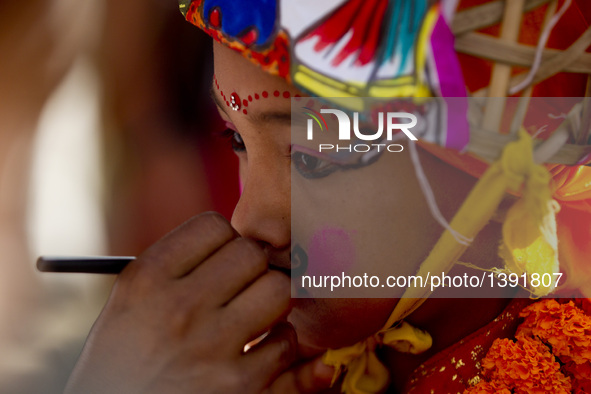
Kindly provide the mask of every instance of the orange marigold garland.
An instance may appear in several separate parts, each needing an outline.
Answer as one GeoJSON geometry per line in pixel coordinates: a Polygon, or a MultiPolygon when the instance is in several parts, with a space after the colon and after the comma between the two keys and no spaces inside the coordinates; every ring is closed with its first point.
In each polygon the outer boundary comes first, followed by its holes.
{"type": "Polygon", "coordinates": [[[529,336],[536,337],[552,348],[552,352],[564,363],[572,361],[577,364],[589,363],[591,359],[591,317],[586,315],[571,301],[563,305],[552,299],[548,299],[533,304],[523,310],[520,315],[526,319],[518,328],[516,336],[529,336]]]}
{"type": "Polygon", "coordinates": [[[516,342],[509,339],[497,339],[481,363],[484,378],[491,382],[495,382],[497,386],[509,390],[515,393],[546,393],[569,394],[572,388],[570,379],[560,372],[560,365],[555,359],[548,348],[538,340],[526,337],[518,337],[516,342]]]}
{"type": "Polygon", "coordinates": [[[544,299],[524,308],[519,316],[526,320],[517,328],[516,340],[506,339],[496,339],[481,363],[483,381],[466,390],[464,394],[507,393],[591,393],[591,316],[587,314],[591,309],[589,300],[585,299],[563,302],[552,299],[544,299]]]}

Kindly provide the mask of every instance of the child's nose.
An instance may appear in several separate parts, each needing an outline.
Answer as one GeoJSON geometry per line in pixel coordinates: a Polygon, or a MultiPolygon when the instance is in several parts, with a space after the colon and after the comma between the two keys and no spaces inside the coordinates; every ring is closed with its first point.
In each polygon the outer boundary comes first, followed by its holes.
{"type": "Polygon", "coordinates": [[[277,163],[269,165],[258,164],[252,159],[243,173],[243,192],[233,214],[231,224],[242,236],[250,238],[276,249],[282,249],[289,246],[291,234],[291,206],[289,166],[285,167],[277,163]]]}

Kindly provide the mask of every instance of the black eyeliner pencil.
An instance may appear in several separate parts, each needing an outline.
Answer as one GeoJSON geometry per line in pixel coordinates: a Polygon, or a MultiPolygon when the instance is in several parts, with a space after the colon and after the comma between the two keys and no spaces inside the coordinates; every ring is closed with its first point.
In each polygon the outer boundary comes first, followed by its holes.
{"type": "Polygon", "coordinates": [[[69,257],[57,256],[42,256],[37,259],[37,269],[42,272],[80,273],[118,274],[124,269],[127,264],[135,259],[135,257],[127,256],[73,256],[69,257]]]}

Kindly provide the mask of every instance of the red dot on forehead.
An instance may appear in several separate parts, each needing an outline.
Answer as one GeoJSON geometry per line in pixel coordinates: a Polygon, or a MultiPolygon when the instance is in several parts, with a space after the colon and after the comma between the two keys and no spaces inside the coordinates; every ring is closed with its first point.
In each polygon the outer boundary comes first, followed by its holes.
{"type": "Polygon", "coordinates": [[[237,93],[235,92],[233,92],[230,97],[230,106],[233,111],[237,111],[240,110],[241,106],[241,100],[237,93]]]}
{"type": "MultiPolygon", "coordinates": [[[[219,89],[219,85],[217,81],[217,78],[214,74],[214,81],[219,90],[221,95],[227,106],[230,106],[233,110],[238,110],[242,109],[242,111],[245,115],[247,113],[246,109],[239,108],[242,107],[246,107],[254,100],[258,100],[262,97],[263,98],[268,98],[270,95],[268,91],[262,91],[259,96],[259,93],[255,93],[252,95],[248,95],[246,99],[241,99],[236,92],[232,93],[228,99],[223,91],[219,89]]],[[[291,92],[287,91],[282,91],[276,90],[272,92],[274,97],[281,97],[288,99],[292,96],[291,92]]],[[[303,98],[298,94],[292,95],[297,101],[303,98]]],[[[316,103],[312,100],[308,101],[308,106],[312,106],[316,103]]]]}

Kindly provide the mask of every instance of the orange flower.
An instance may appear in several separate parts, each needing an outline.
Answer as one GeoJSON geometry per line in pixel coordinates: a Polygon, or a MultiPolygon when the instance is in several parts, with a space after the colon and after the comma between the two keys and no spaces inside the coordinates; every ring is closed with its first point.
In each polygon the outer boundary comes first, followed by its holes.
{"type": "Polygon", "coordinates": [[[560,370],[560,365],[555,359],[548,348],[539,340],[520,335],[515,342],[509,339],[496,339],[486,356],[481,363],[483,376],[490,382],[496,382],[497,387],[506,387],[516,393],[562,393],[566,394],[571,392],[570,378],[566,377],[560,370]]]}
{"type": "Polygon", "coordinates": [[[591,360],[591,317],[587,315],[571,301],[563,305],[552,299],[544,299],[525,308],[520,314],[525,320],[518,330],[515,336],[530,336],[538,338],[543,342],[551,346],[554,354],[564,363],[572,361],[578,364],[583,364],[591,360]]]}
{"type": "Polygon", "coordinates": [[[526,320],[517,328],[516,341],[508,339],[496,339],[481,363],[483,380],[475,386],[466,390],[464,394],[525,393],[571,393],[578,394],[591,393],[591,315],[591,302],[587,299],[579,299],[568,301],[545,299],[524,308],[519,315],[526,320]]]}

